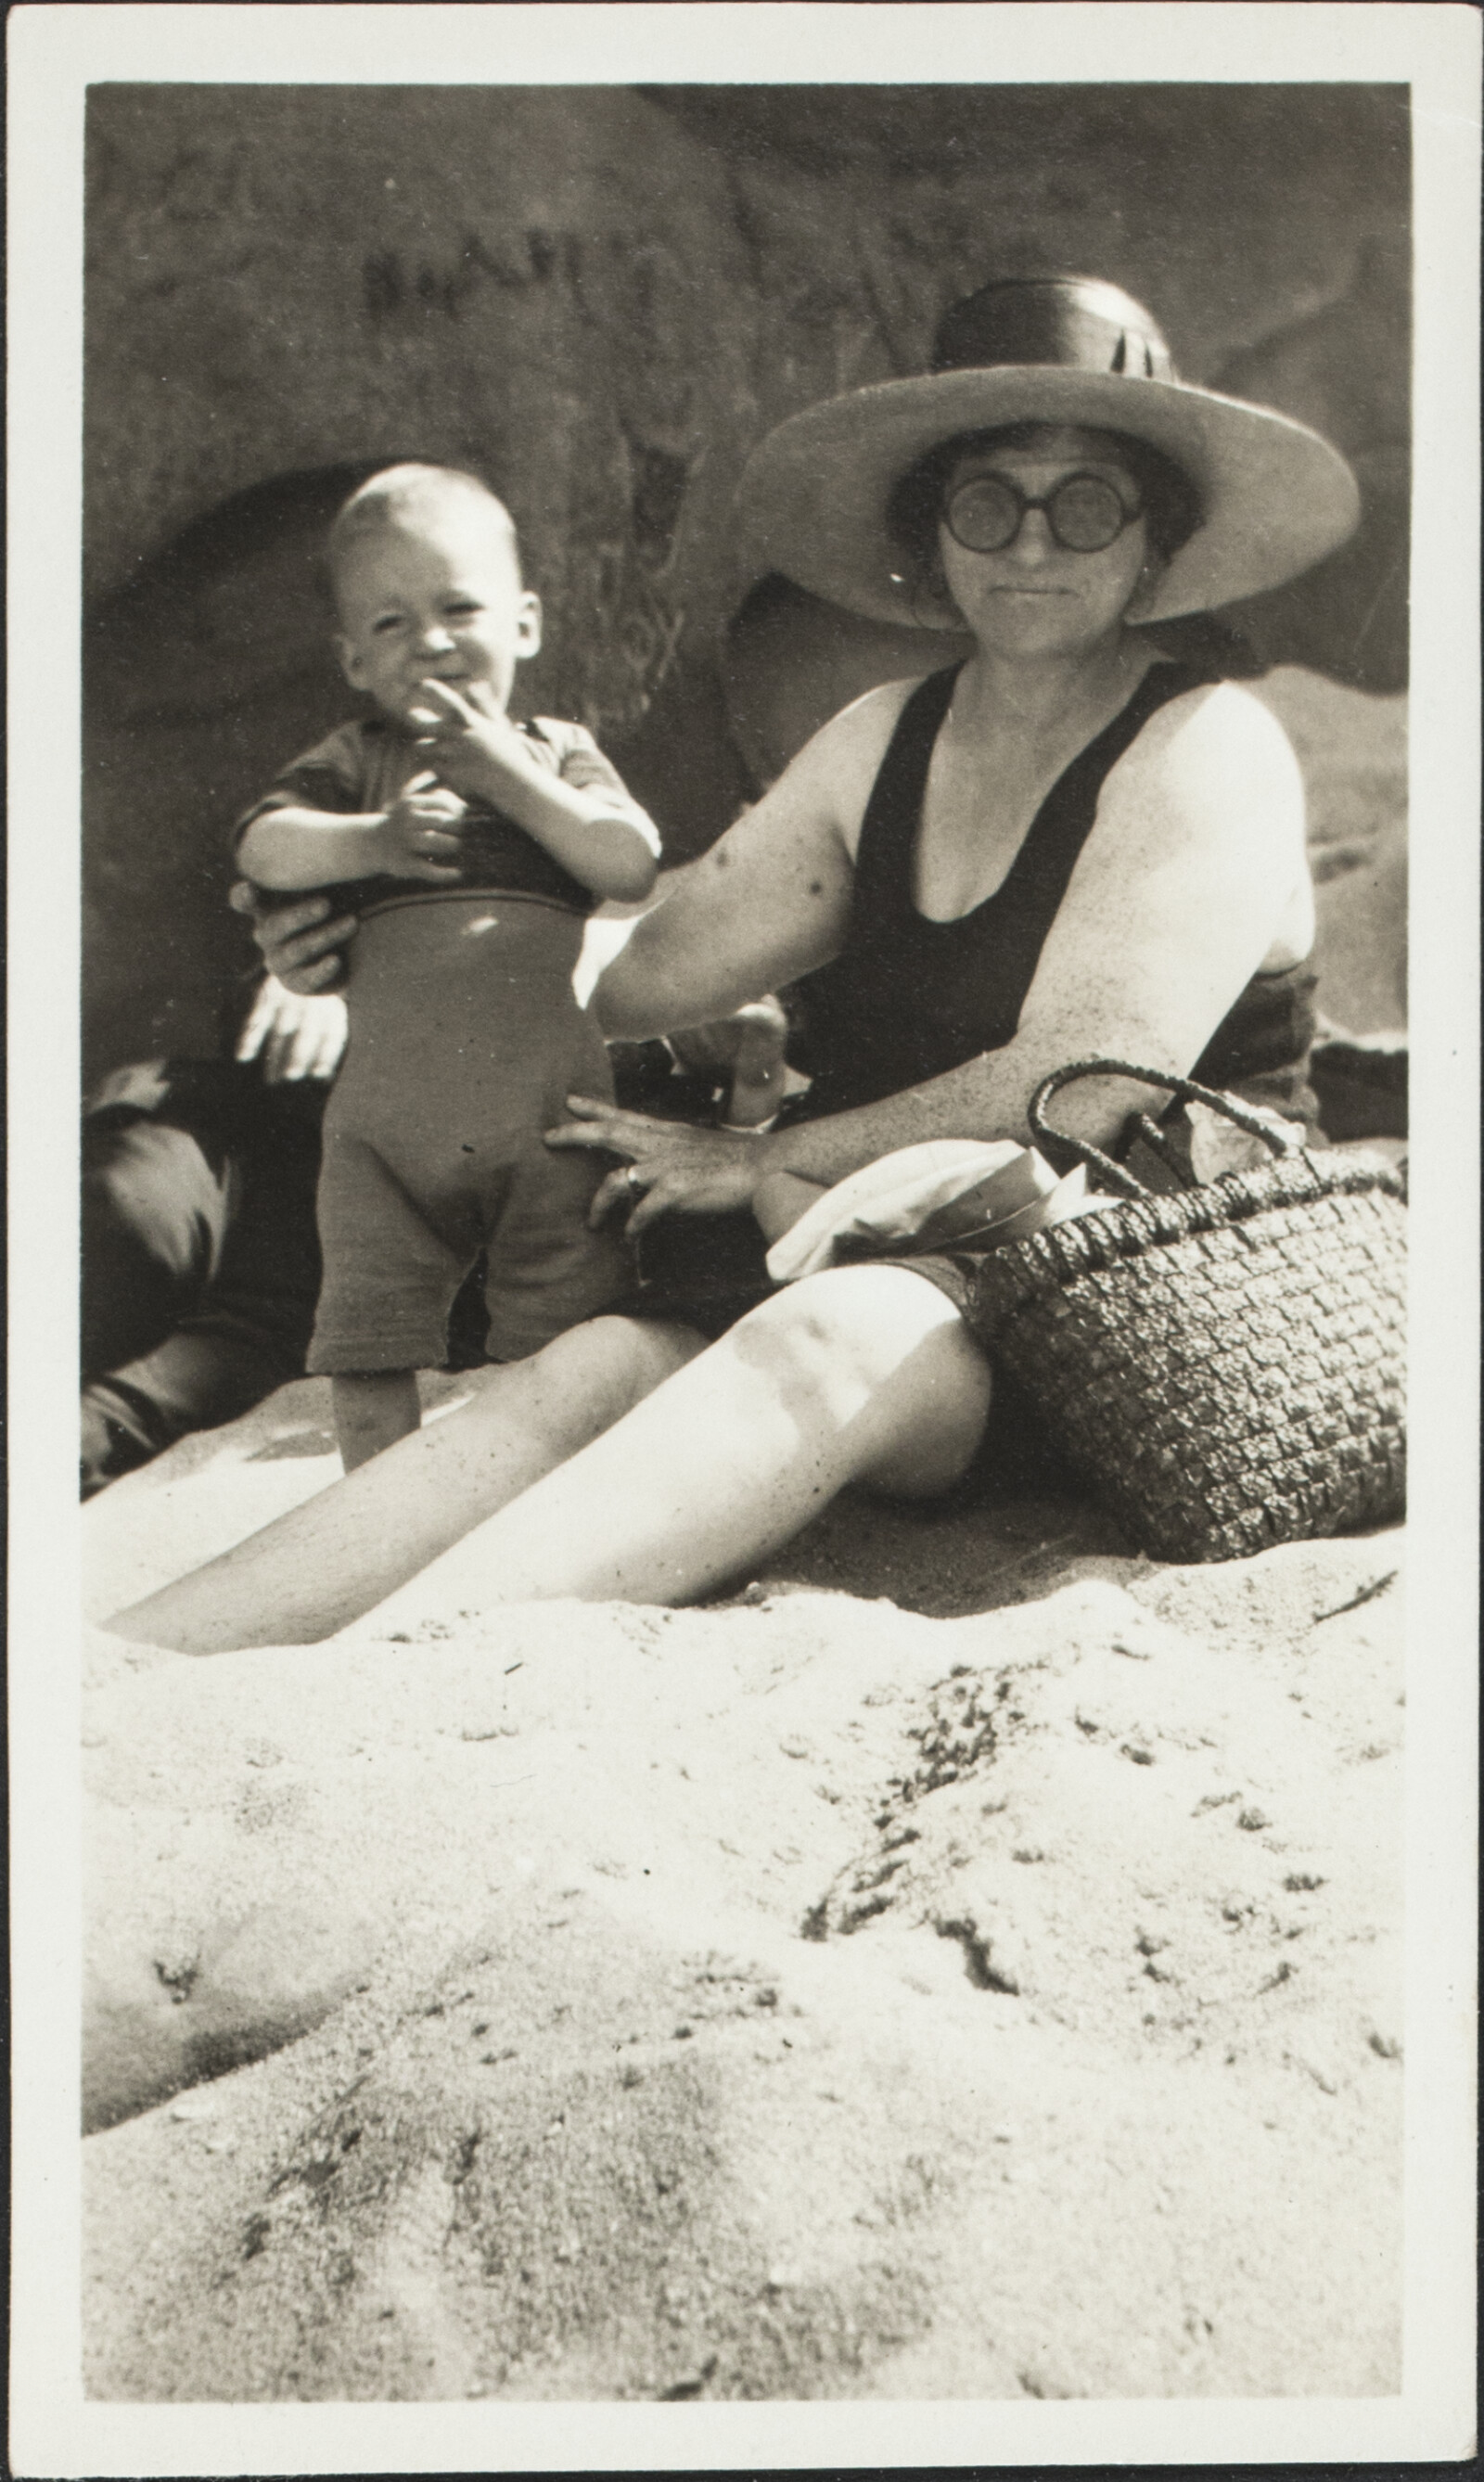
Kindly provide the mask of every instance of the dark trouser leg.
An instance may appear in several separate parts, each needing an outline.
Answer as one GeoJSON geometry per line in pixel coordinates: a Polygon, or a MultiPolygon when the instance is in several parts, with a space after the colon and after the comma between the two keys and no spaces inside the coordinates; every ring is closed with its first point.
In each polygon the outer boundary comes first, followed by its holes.
{"type": "Polygon", "coordinates": [[[147,1117],[106,1112],[85,1120],[82,1138],[81,1472],[83,1497],[154,1455],[189,1425],[188,1410],[201,1393],[200,1375],[152,1367],[160,1354],[169,1358],[173,1332],[201,1300],[220,1256],[229,1218],[234,1175],[223,1150],[209,1150],[193,1132],[147,1117]]]}
{"type": "Polygon", "coordinates": [[[231,1420],[288,1379],[301,1375],[320,1275],[313,1201],[318,1159],[318,1135],[302,1097],[271,1090],[256,1097],[249,1125],[237,1127],[230,1151],[210,1137],[148,1118],[120,1122],[104,1114],[85,1127],[83,1496],[146,1462],[185,1434],[231,1420]]]}
{"type": "Polygon", "coordinates": [[[164,1339],[199,1301],[220,1260],[231,1209],[234,1174],[225,1150],[209,1150],[194,1132],[154,1119],[103,1113],[84,1120],[82,1143],[82,1369],[87,1378],[133,1360],[164,1339]]]}

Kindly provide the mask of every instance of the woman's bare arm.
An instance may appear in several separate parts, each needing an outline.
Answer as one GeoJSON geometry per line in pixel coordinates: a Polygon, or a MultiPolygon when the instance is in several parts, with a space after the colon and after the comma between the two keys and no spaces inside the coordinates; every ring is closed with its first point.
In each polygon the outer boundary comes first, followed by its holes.
{"type": "Polygon", "coordinates": [[[862,809],[904,693],[896,686],[859,700],[816,733],[765,796],[700,859],[677,872],[658,906],[642,919],[597,987],[596,1004],[605,1034],[642,1038],[720,1017],[828,961],[839,951],[847,923],[853,874],[852,857],[862,809]]]}

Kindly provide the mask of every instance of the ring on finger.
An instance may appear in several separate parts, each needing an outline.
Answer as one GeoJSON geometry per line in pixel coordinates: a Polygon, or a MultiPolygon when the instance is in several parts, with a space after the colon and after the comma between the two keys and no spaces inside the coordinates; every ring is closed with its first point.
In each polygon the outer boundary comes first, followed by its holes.
{"type": "Polygon", "coordinates": [[[645,1194],[643,1185],[638,1176],[637,1167],[631,1163],[626,1169],[625,1177],[628,1188],[637,1198],[645,1194]]]}

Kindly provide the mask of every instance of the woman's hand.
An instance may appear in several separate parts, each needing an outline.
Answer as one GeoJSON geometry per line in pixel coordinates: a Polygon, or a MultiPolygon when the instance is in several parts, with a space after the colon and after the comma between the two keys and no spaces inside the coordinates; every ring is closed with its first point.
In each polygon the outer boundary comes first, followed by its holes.
{"type": "Polygon", "coordinates": [[[358,930],[355,914],[333,914],[328,897],[317,894],[284,903],[268,904],[251,884],[239,881],[228,892],[232,909],[251,918],[253,938],[263,955],[270,972],[290,991],[305,996],[332,990],[345,980],[345,962],[341,951],[358,930]]]}
{"type": "Polygon", "coordinates": [[[334,994],[307,995],[291,992],[270,973],[262,982],[237,1041],[235,1056],[240,1063],[260,1059],[265,1084],[333,1077],[348,1039],[345,1002],[334,994]]]}
{"type": "Polygon", "coordinates": [[[666,1212],[717,1214],[750,1206],[755,1186],[764,1173],[764,1143],[755,1137],[629,1112],[596,1100],[573,1096],[567,1098],[573,1120],[545,1133],[545,1143],[555,1149],[591,1147],[623,1157],[623,1164],[601,1182],[592,1201],[588,1222],[595,1227],[618,1204],[629,1206],[625,1232],[633,1238],[666,1212]]]}

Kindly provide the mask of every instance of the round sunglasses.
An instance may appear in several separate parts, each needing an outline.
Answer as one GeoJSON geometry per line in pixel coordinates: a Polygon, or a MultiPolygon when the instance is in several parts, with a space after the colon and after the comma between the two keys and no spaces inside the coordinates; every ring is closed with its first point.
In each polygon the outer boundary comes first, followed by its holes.
{"type": "Polygon", "coordinates": [[[1144,512],[1142,501],[1130,508],[1111,484],[1089,472],[1067,475],[1045,496],[1031,497],[1003,476],[989,474],[968,478],[947,493],[941,516],[951,536],[963,547],[978,554],[1007,549],[1018,539],[1027,511],[1042,510],[1054,541],[1063,548],[1087,554],[1104,550],[1144,512]]]}

